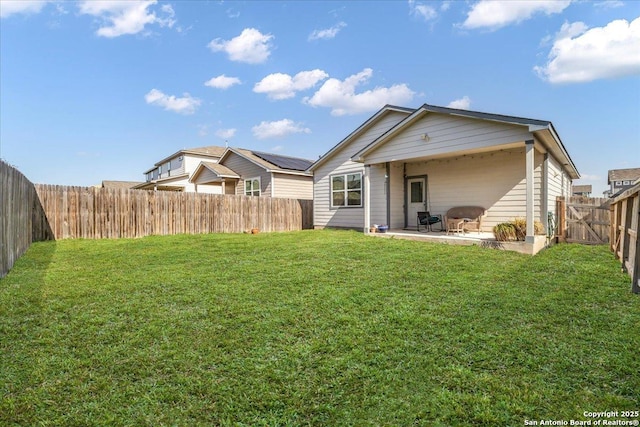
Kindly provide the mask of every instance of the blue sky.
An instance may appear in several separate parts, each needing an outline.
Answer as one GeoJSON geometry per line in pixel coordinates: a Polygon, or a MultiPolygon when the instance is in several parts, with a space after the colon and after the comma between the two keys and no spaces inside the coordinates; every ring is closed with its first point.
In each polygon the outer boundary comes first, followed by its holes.
{"type": "Polygon", "coordinates": [[[144,180],[143,173],[159,160],[181,149],[210,145],[228,145],[314,159],[331,148],[387,103],[407,107],[418,107],[424,103],[552,121],[583,178],[577,184],[593,184],[595,197],[606,189],[607,170],[640,166],[640,2],[634,1],[316,1],[124,1],[0,1],[0,157],[21,170],[32,182],[73,185],[93,185],[105,180],[144,180]]]}

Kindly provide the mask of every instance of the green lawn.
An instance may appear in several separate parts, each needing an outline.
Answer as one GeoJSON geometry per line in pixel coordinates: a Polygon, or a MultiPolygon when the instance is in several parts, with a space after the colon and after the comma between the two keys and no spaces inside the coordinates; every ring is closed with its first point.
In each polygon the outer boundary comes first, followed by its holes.
{"type": "Polygon", "coordinates": [[[640,298],[630,293],[630,281],[607,248],[560,244],[533,257],[489,249],[376,238],[349,231],[307,231],[290,233],[153,237],[134,240],[72,240],[34,244],[0,283],[0,425],[117,425],[352,426],[524,425],[525,419],[584,420],[583,411],[639,410],[640,406],[640,298]]]}

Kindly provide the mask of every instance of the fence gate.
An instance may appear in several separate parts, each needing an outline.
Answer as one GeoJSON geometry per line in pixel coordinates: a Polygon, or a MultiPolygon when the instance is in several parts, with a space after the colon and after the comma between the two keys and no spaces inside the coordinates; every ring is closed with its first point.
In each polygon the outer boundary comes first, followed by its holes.
{"type": "Polygon", "coordinates": [[[610,230],[610,199],[606,198],[591,198],[579,196],[567,197],[558,197],[558,212],[565,217],[559,219],[559,226],[558,235],[563,238],[568,242],[587,244],[605,244],[609,243],[610,230]]]}

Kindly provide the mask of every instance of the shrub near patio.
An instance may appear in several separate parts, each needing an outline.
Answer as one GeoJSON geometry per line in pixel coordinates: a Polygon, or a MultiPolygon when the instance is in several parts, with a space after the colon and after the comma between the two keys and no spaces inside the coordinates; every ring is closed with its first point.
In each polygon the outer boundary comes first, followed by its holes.
{"type": "MultiPolygon", "coordinates": [[[[501,223],[494,226],[493,230],[494,236],[497,241],[525,241],[526,233],[526,220],[521,218],[517,218],[509,222],[501,223]]],[[[534,235],[545,235],[544,225],[539,221],[534,221],[534,235]]]]}
{"type": "Polygon", "coordinates": [[[629,292],[629,281],[605,246],[557,245],[533,257],[488,249],[368,237],[356,232],[326,230],[270,234],[171,236],[126,240],[69,240],[34,244],[0,283],[0,425],[523,425],[525,419],[583,419],[584,410],[636,410],[640,405],[640,361],[635,353],[640,343],[637,327],[640,316],[640,300],[629,292]]]}

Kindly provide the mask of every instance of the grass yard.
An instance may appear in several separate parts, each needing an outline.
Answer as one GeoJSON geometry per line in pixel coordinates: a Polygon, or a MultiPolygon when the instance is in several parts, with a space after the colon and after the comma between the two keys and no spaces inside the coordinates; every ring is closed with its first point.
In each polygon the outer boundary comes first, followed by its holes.
{"type": "Polygon", "coordinates": [[[584,420],[583,411],[640,410],[640,298],[630,293],[630,281],[607,248],[560,244],[534,257],[488,249],[369,237],[349,231],[305,231],[279,234],[150,237],[136,240],[72,240],[34,244],[0,283],[0,425],[85,426],[94,425],[259,426],[316,425],[391,426],[524,425],[526,420],[584,420]]]}

